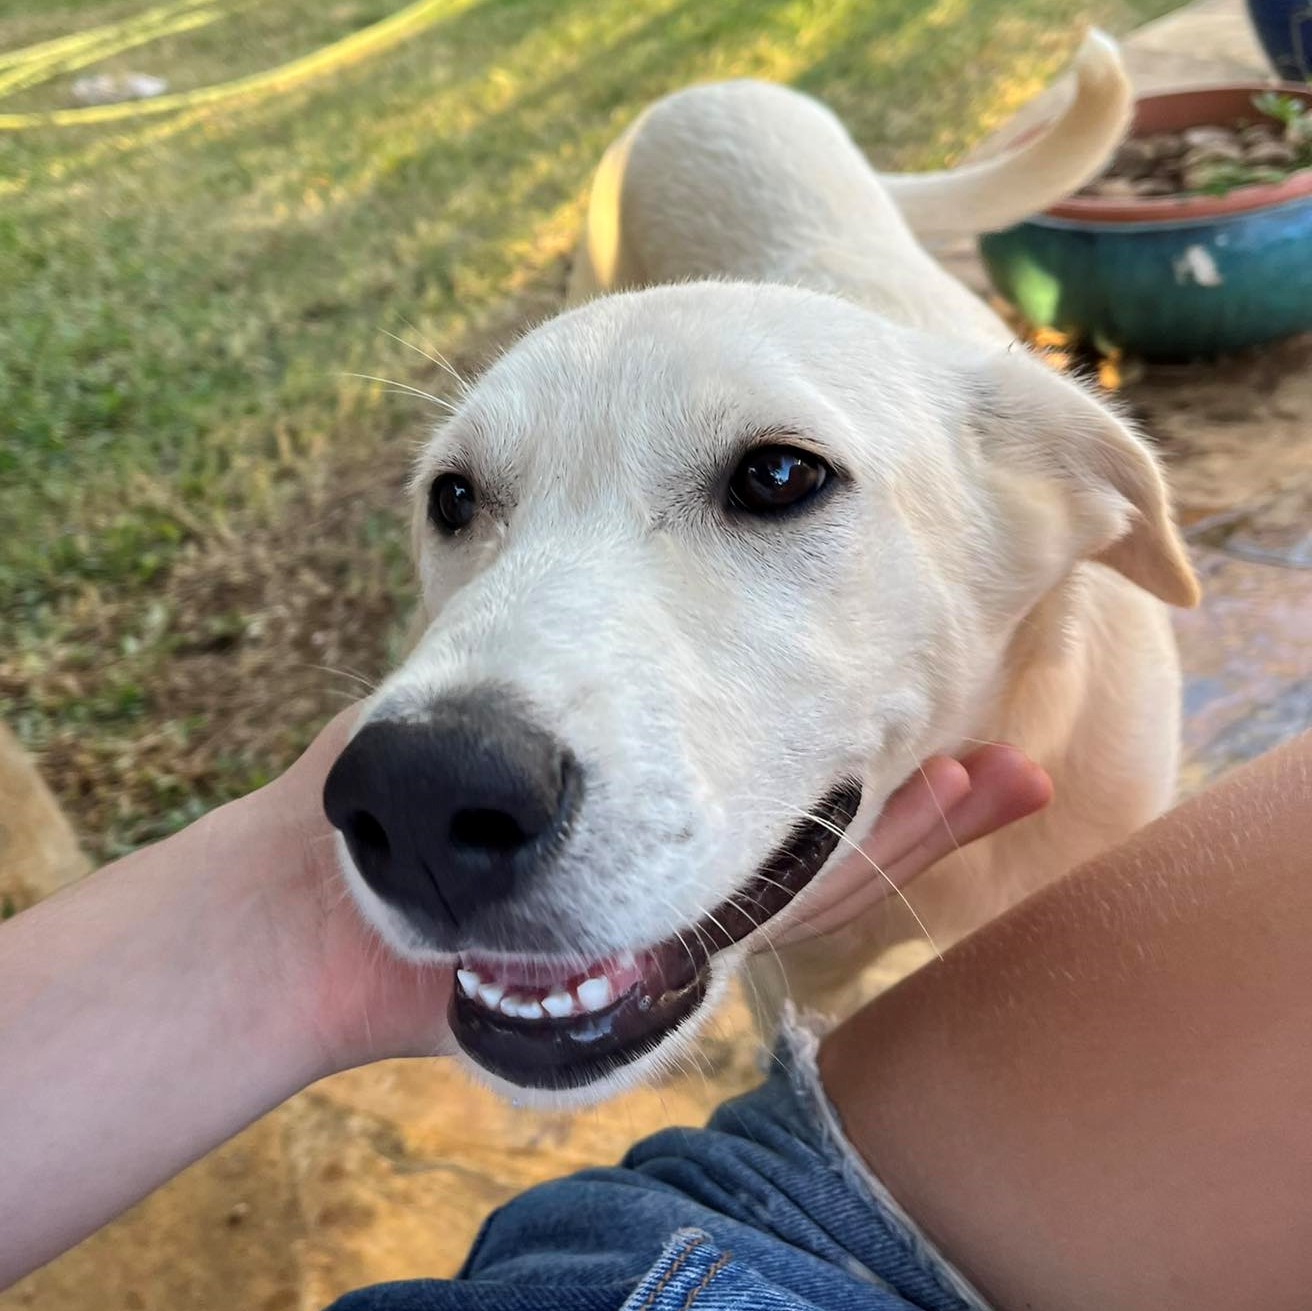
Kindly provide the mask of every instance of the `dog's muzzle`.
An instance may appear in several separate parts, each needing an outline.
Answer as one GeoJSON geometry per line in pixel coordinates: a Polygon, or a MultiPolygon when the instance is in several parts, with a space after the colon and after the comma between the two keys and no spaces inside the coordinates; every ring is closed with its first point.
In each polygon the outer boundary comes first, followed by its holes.
{"type": "Polygon", "coordinates": [[[513,954],[485,949],[489,943],[505,944],[507,924],[524,920],[516,904],[538,881],[550,879],[584,795],[584,773],[570,752],[539,726],[515,696],[487,687],[441,700],[420,718],[376,720],[362,728],[335,763],[325,784],[325,811],[342,834],[362,879],[381,900],[402,914],[421,941],[436,953],[459,954],[449,1016],[453,1034],[473,1061],[515,1086],[555,1090],[584,1088],[657,1049],[704,1003],[716,955],[746,939],[789,904],[821,869],[859,808],[862,786],[852,779],[838,782],[794,827],[745,885],[714,910],[660,942],[580,965],[581,953],[513,954]]]}

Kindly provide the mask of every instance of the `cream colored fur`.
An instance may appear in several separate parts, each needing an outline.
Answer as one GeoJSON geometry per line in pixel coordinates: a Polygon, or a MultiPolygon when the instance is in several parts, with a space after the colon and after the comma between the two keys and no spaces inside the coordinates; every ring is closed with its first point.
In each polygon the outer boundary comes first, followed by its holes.
{"type": "MultiPolygon", "coordinates": [[[[1012,343],[1010,329],[928,255],[915,238],[999,229],[1049,205],[1096,175],[1128,126],[1133,98],[1115,44],[1094,30],[1076,57],[1073,93],[1058,120],[1017,152],[939,175],[878,175],[870,168],[838,120],[818,102],[784,88],[749,81],[693,88],[654,104],[607,152],[598,170],[571,279],[571,300],[638,286],[706,277],[729,277],[813,287],[845,296],[899,322],[949,338],[1012,343]]],[[[832,1004],[863,963],[900,938],[929,935],[943,948],[1074,864],[1154,817],[1167,806],[1175,787],[1179,688],[1173,640],[1162,607],[1109,571],[1078,569],[1032,609],[1004,656],[1001,683],[979,706],[964,747],[977,740],[1020,743],[1055,775],[1056,800],[1048,811],[944,861],[917,882],[906,904],[892,898],[842,935],[783,955],[763,958],[755,964],[757,993],[776,1001],[782,989],[832,1004]]],[[[1156,522],[1158,541],[1146,551],[1130,540],[1103,556],[1131,551],[1152,570],[1149,588],[1171,603],[1193,605],[1196,585],[1170,528],[1156,474],[1140,467],[1145,483],[1129,500],[1156,522]]]]}
{"type": "MultiPolygon", "coordinates": [[[[697,87],[656,103],[607,153],[596,179],[571,296],[579,306],[525,336],[472,387],[423,452],[416,477],[415,541],[423,590],[423,636],[369,704],[371,717],[420,714],[431,699],[482,680],[512,685],[584,762],[587,798],[551,882],[525,910],[583,959],[668,938],[743,886],[796,820],[845,772],[861,776],[866,796],[849,835],[867,832],[889,792],[928,754],[995,739],[1019,744],[1053,773],[1057,797],[1050,809],[935,867],[909,893],[939,946],[954,940],[1067,867],[1152,818],[1170,802],[1176,773],[1178,672],[1164,603],[1192,605],[1197,593],[1152,455],[1138,437],[1086,391],[1030,358],[999,319],[929,257],[912,232],[998,224],[1051,201],[1096,171],[1126,125],[1130,96],[1114,47],[1096,34],[1083,47],[1070,109],[1027,149],[983,167],[921,178],[880,178],[827,109],[795,91],[749,82],[697,87]],[[773,436],[818,451],[844,473],[835,495],[788,521],[734,522],[722,512],[722,482],[745,447],[773,436]],[[424,489],[448,468],[475,479],[485,510],[462,539],[442,539],[424,523],[424,489]]],[[[919,930],[892,899],[834,941],[786,956],[790,980],[811,998],[834,998],[876,951],[919,930]]],[[[345,861],[362,906],[394,944],[422,958],[424,944],[366,890],[345,861]]],[[[692,1022],[650,1057],[584,1095],[594,1097],[660,1067],[696,1029],[692,1022]]],[[[742,947],[715,958],[716,988],[743,962],[742,947]]]]}

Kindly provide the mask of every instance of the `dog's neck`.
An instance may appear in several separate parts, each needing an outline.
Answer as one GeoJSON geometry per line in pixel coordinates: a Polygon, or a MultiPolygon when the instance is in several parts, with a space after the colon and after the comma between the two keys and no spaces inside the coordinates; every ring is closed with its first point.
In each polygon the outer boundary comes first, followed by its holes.
{"type": "Polygon", "coordinates": [[[1003,654],[996,692],[972,729],[972,736],[979,741],[1000,741],[1019,746],[1040,763],[1060,758],[1066,749],[1082,706],[1078,691],[1085,679],[1085,666],[1090,657],[1086,626],[1082,621],[1090,584],[1089,570],[1102,567],[1082,563],[1039,599],[1015,626],[1003,654]]]}

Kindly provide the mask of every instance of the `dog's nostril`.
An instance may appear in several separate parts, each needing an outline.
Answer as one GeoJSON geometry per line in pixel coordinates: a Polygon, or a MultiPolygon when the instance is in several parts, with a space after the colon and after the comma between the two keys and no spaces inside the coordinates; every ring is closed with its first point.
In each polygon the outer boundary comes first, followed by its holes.
{"type": "Polygon", "coordinates": [[[455,846],[504,854],[516,851],[529,841],[530,837],[512,815],[496,809],[467,808],[457,811],[451,818],[449,831],[450,841],[455,846]]]}
{"type": "Polygon", "coordinates": [[[347,822],[347,831],[353,843],[374,858],[385,860],[390,856],[390,842],[382,825],[373,815],[366,811],[357,811],[352,814],[347,822]]]}

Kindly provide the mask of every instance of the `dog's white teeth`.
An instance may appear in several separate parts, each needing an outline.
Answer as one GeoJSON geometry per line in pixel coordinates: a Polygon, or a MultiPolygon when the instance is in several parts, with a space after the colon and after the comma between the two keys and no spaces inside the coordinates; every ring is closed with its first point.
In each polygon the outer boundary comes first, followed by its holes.
{"type": "Polygon", "coordinates": [[[586,1011],[597,1011],[609,1004],[612,997],[612,991],[609,979],[605,977],[591,978],[578,985],[576,992],[580,1006],[586,1011]]]}
{"type": "Polygon", "coordinates": [[[503,997],[499,1004],[499,1010],[505,1015],[515,1018],[531,1020],[539,1020],[543,1018],[544,1012],[541,1002],[517,993],[510,993],[503,997]]]}
{"type": "Polygon", "coordinates": [[[541,1002],[542,1011],[554,1018],[563,1018],[573,1014],[575,1007],[574,999],[569,992],[560,989],[556,989],[546,995],[541,1002]]]}
{"type": "MultiPolygon", "coordinates": [[[[608,974],[587,978],[572,990],[564,983],[556,983],[544,994],[528,985],[523,991],[497,979],[487,980],[477,971],[461,966],[456,969],[456,980],[461,993],[490,1010],[512,1018],[528,1020],[565,1019],[580,1014],[598,1011],[610,1005],[615,996],[615,985],[608,974]]],[[[617,957],[620,969],[632,969],[635,962],[633,952],[626,952],[617,957]]]]}

